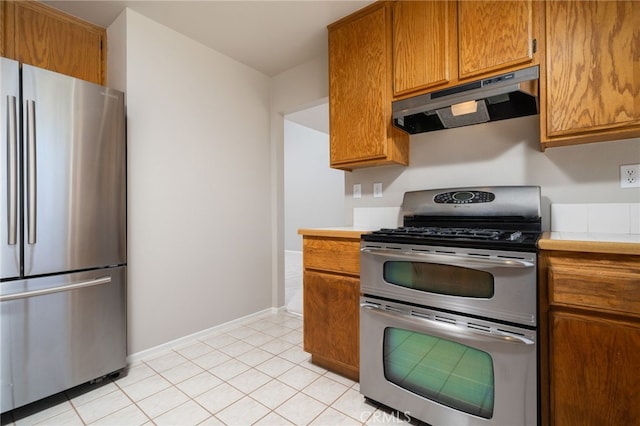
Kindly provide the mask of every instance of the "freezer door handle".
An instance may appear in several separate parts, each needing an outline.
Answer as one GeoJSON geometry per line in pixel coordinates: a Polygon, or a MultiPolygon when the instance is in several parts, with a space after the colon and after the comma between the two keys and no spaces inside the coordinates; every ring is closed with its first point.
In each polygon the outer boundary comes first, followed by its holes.
{"type": "Polygon", "coordinates": [[[18,195],[18,174],[17,170],[18,158],[18,147],[16,101],[16,97],[8,95],[7,98],[7,140],[8,144],[7,149],[7,172],[8,210],[7,214],[8,218],[8,237],[7,241],[8,245],[16,245],[17,241],[17,217],[18,195]]]}
{"type": "Polygon", "coordinates": [[[75,290],[81,288],[111,283],[111,276],[107,276],[81,282],[69,285],[65,285],[56,287],[39,290],[30,291],[0,296],[0,302],[31,297],[45,295],[59,292],[75,290]]]}
{"type": "Polygon", "coordinates": [[[36,138],[35,115],[35,101],[29,99],[26,103],[26,114],[27,128],[26,130],[27,144],[27,208],[28,244],[32,245],[36,243],[36,211],[37,207],[36,203],[37,195],[36,152],[36,138]]]}

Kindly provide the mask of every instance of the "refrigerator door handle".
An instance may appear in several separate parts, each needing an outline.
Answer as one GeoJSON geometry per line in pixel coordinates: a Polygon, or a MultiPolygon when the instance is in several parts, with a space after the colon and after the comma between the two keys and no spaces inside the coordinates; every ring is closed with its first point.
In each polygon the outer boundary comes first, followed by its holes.
{"type": "Polygon", "coordinates": [[[18,176],[17,172],[18,152],[17,128],[16,97],[8,95],[7,98],[7,133],[8,141],[7,154],[8,156],[7,161],[8,173],[7,177],[8,193],[8,213],[8,245],[16,245],[17,241],[17,220],[18,190],[18,176]]]}
{"type": "Polygon", "coordinates": [[[36,139],[35,116],[35,101],[29,99],[26,103],[26,110],[27,128],[26,130],[27,144],[27,208],[28,244],[32,245],[36,243],[36,192],[37,188],[36,161],[36,139]]]}
{"type": "Polygon", "coordinates": [[[0,302],[31,297],[45,295],[59,292],[75,290],[81,288],[111,283],[112,280],[110,276],[84,281],[70,285],[65,285],[57,287],[18,293],[0,296],[0,302]]]}

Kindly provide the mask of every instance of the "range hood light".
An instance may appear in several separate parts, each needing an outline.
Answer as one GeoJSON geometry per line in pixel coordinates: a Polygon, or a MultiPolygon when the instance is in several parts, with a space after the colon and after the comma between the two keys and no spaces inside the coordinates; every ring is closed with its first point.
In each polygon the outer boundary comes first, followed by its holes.
{"type": "Polygon", "coordinates": [[[473,100],[465,102],[451,105],[451,112],[453,116],[457,116],[469,114],[477,112],[477,101],[473,100]]]}

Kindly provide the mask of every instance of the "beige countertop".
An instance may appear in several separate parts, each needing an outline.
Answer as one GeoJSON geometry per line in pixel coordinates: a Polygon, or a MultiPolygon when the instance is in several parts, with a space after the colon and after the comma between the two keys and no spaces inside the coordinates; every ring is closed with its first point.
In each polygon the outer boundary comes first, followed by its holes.
{"type": "MultiPolygon", "coordinates": [[[[621,254],[640,255],[640,234],[583,233],[563,232],[547,232],[543,233],[538,243],[539,248],[545,250],[553,250],[621,254]]],[[[304,236],[326,237],[333,238],[346,238],[359,239],[362,234],[372,231],[374,229],[367,229],[355,228],[351,226],[344,226],[342,227],[306,228],[298,229],[298,234],[304,236]]]]}
{"type": "Polygon", "coordinates": [[[538,243],[539,248],[545,250],[552,250],[573,251],[603,253],[640,255],[640,234],[587,233],[577,232],[544,232],[538,243]]]}
{"type": "Polygon", "coordinates": [[[304,236],[328,237],[337,238],[360,238],[361,234],[369,232],[375,229],[365,229],[355,228],[351,226],[346,226],[342,227],[337,227],[315,228],[304,228],[298,229],[298,234],[304,236]]]}

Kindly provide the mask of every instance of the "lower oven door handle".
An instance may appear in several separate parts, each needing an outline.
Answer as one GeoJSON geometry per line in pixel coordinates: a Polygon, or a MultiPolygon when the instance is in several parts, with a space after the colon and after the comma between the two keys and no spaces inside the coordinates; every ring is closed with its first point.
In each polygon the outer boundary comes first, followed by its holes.
{"type": "Polygon", "coordinates": [[[404,314],[400,312],[383,310],[376,305],[368,303],[362,303],[360,309],[368,310],[378,315],[385,316],[389,318],[396,318],[401,317],[403,321],[407,321],[415,325],[438,330],[441,334],[453,337],[482,337],[507,343],[512,343],[528,345],[533,345],[535,342],[525,337],[507,333],[488,333],[479,331],[469,328],[445,322],[433,320],[427,318],[404,314]]]}
{"type": "Polygon", "coordinates": [[[524,268],[535,267],[534,263],[526,260],[506,258],[486,258],[469,256],[462,258],[460,256],[443,254],[426,253],[411,251],[392,250],[375,248],[362,248],[360,252],[374,255],[395,258],[406,259],[410,258],[422,261],[430,261],[434,263],[468,267],[471,265],[495,266],[513,268],[524,268]]]}

